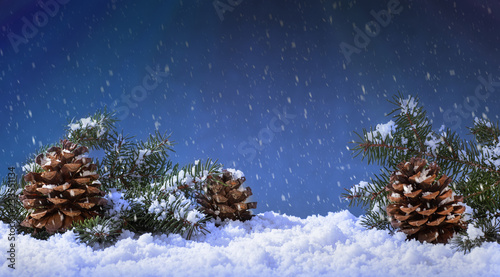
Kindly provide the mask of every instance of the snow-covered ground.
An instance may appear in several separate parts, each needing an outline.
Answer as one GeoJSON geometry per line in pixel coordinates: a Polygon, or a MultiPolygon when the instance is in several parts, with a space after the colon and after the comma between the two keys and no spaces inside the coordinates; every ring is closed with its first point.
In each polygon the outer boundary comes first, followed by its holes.
{"type": "Polygon", "coordinates": [[[364,229],[359,223],[359,219],[346,210],[324,216],[311,216],[305,219],[268,212],[256,216],[249,222],[230,222],[220,227],[208,224],[211,233],[186,240],[178,235],[155,235],[145,234],[134,238],[132,233],[126,233],[114,246],[96,250],[77,242],[72,232],[53,236],[47,241],[39,241],[24,235],[15,235],[15,270],[9,268],[8,252],[9,226],[0,223],[0,243],[1,261],[0,276],[260,276],[466,276],[500,276],[500,244],[487,243],[467,254],[453,250],[450,245],[436,245],[422,244],[416,241],[406,241],[403,234],[389,235],[384,231],[364,229]]]}

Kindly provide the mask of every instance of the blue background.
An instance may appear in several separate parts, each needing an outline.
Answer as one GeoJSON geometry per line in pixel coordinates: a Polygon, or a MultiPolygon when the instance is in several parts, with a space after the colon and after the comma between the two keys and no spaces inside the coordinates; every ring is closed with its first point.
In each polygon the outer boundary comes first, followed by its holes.
{"type": "MultiPolygon", "coordinates": [[[[400,90],[404,94],[419,95],[437,131],[442,123],[465,136],[474,116],[498,120],[500,90],[499,39],[500,5],[498,1],[0,1],[0,176],[7,176],[9,166],[15,166],[17,174],[28,156],[42,145],[60,141],[69,120],[87,116],[105,106],[120,111],[118,129],[144,140],[148,134],[156,130],[173,132],[176,152],[171,157],[174,162],[185,164],[197,159],[213,158],[229,167],[240,169],[247,175],[247,184],[254,192],[254,200],[259,202],[256,212],[273,211],[304,217],[347,208],[347,202],[339,200],[342,191],[378,172],[378,166],[368,166],[359,158],[353,159],[347,147],[355,137],[352,132],[390,120],[383,116],[394,108],[387,100],[400,90]],[[371,24],[371,37],[364,41],[358,38],[359,53],[350,54],[350,63],[340,48],[341,42],[355,47],[356,30],[365,30],[365,24],[371,24]],[[377,29],[372,12],[386,10],[389,2],[396,3],[399,13],[377,29]],[[161,83],[154,84],[149,68],[161,83]],[[489,90],[480,79],[491,80],[489,90]],[[231,8],[219,16],[217,9],[231,8]],[[27,26],[33,24],[37,34],[27,26]]],[[[356,215],[362,211],[358,208],[351,209],[356,215]]]]}

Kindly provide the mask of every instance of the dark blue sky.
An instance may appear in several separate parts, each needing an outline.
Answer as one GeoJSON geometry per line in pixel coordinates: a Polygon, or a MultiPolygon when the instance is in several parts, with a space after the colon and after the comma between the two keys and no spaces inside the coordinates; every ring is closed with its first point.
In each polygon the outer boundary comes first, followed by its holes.
{"type": "Polygon", "coordinates": [[[271,210],[303,217],[346,208],[346,202],[340,202],[339,196],[343,189],[368,178],[379,169],[353,157],[346,147],[354,137],[351,132],[389,121],[384,115],[394,108],[387,100],[398,92],[420,96],[437,130],[443,124],[465,135],[472,122],[472,114],[498,120],[500,81],[499,49],[500,4],[496,1],[270,1],[233,0],[201,1],[150,1],[104,0],[74,1],[60,0],[20,1],[0,1],[0,117],[0,176],[6,176],[9,166],[15,166],[19,174],[26,158],[42,144],[56,142],[62,137],[68,120],[86,116],[105,106],[120,112],[119,129],[143,139],[157,128],[161,131],[171,131],[177,144],[171,160],[183,164],[211,158],[243,171],[258,203],[257,212],[271,210]],[[341,45],[353,51],[350,55],[342,54],[341,45]],[[152,82],[151,74],[161,82],[152,82]]]}

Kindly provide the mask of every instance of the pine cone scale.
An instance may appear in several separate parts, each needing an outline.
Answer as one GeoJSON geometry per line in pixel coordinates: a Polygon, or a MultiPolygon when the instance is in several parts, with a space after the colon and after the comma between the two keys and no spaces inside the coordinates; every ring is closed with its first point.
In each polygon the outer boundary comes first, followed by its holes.
{"type": "MultiPolygon", "coordinates": [[[[445,207],[447,206],[440,208],[442,210],[440,211],[435,212],[440,215],[447,215],[451,213],[454,209],[454,207],[452,206],[445,207]]],[[[464,206],[460,206],[464,208],[465,211],[465,207],[464,206]]]]}
{"type": "Polygon", "coordinates": [[[407,235],[412,235],[420,231],[422,229],[420,228],[406,228],[401,231],[407,235]]]}
{"type": "Polygon", "coordinates": [[[423,199],[427,200],[431,200],[436,199],[437,196],[439,195],[440,191],[435,191],[437,192],[430,192],[427,194],[422,196],[423,199]]]}
{"type": "Polygon", "coordinates": [[[393,214],[393,217],[398,220],[401,221],[405,221],[409,219],[409,218],[413,216],[411,214],[409,215],[397,214],[393,214]]]}
{"type": "Polygon", "coordinates": [[[71,209],[73,208],[66,209],[64,208],[60,210],[64,213],[64,214],[68,216],[73,217],[80,215],[82,213],[81,211],[77,209],[71,209]]]}
{"type": "Polygon", "coordinates": [[[435,213],[438,208],[439,207],[434,207],[434,208],[423,210],[417,211],[418,214],[426,216],[429,216],[435,213]]]}
{"type": "Polygon", "coordinates": [[[43,194],[43,195],[47,195],[53,191],[53,189],[51,188],[44,187],[40,188],[36,188],[36,192],[37,191],[43,194]]]}
{"type": "Polygon", "coordinates": [[[415,198],[419,196],[420,196],[420,195],[422,192],[422,190],[418,190],[410,193],[406,193],[403,195],[409,198],[415,198]]]}
{"type": "Polygon", "coordinates": [[[31,214],[32,217],[36,219],[40,219],[41,218],[47,214],[48,210],[47,210],[40,209],[36,210],[32,213],[31,214]]]}
{"type": "Polygon", "coordinates": [[[445,220],[446,216],[441,216],[430,222],[427,222],[427,225],[430,226],[438,226],[445,220]]]}
{"type": "Polygon", "coordinates": [[[62,192],[66,190],[71,187],[71,184],[67,183],[65,183],[65,184],[57,186],[54,189],[55,191],[62,192]]]}

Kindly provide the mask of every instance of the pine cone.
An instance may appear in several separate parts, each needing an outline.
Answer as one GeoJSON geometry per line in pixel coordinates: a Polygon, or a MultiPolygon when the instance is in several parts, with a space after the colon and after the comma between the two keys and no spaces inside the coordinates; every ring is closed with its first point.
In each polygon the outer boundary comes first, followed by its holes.
{"type": "Polygon", "coordinates": [[[408,239],[417,239],[421,242],[438,243],[447,243],[454,233],[462,229],[466,229],[466,223],[461,219],[466,207],[458,203],[463,201],[463,196],[456,196],[449,186],[452,180],[444,174],[438,179],[436,179],[439,174],[440,168],[435,162],[427,167],[427,160],[417,157],[412,157],[409,162],[403,162],[398,165],[399,170],[393,172],[390,178],[390,182],[385,189],[393,193],[387,196],[392,204],[389,204],[386,209],[388,215],[391,219],[391,225],[406,234],[408,239]]]}
{"type": "Polygon", "coordinates": [[[30,172],[23,177],[30,184],[26,185],[20,198],[24,207],[31,212],[21,224],[22,226],[40,229],[44,228],[50,233],[67,230],[73,223],[99,215],[102,208],[106,203],[105,199],[101,197],[105,194],[100,190],[99,174],[95,174],[97,167],[90,158],[83,157],[82,154],[88,152],[87,147],[77,145],[66,140],[62,141],[62,147],[52,147],[44,154],[37,155],[36,162],[45,170],[41,173],[30,172]]]}
{"type": "Polygon", "coordinates": [[[202,206],[202,211],[206,214],[218,218],[223,221],[227,218],[234,220],[246,221],[252,218],[252,213],[248,210],[257,208],[257,202],[252,202],[246,203],[247,198],[253,194],[249,187],[244,188],[240,185],[246,180],[245,177],[234,179],[231,172],[224,170],[222,176],[209,176],[209,179],[207,183],[204,187],[204,193],[197,196],[198,203],[202,206]]]}

